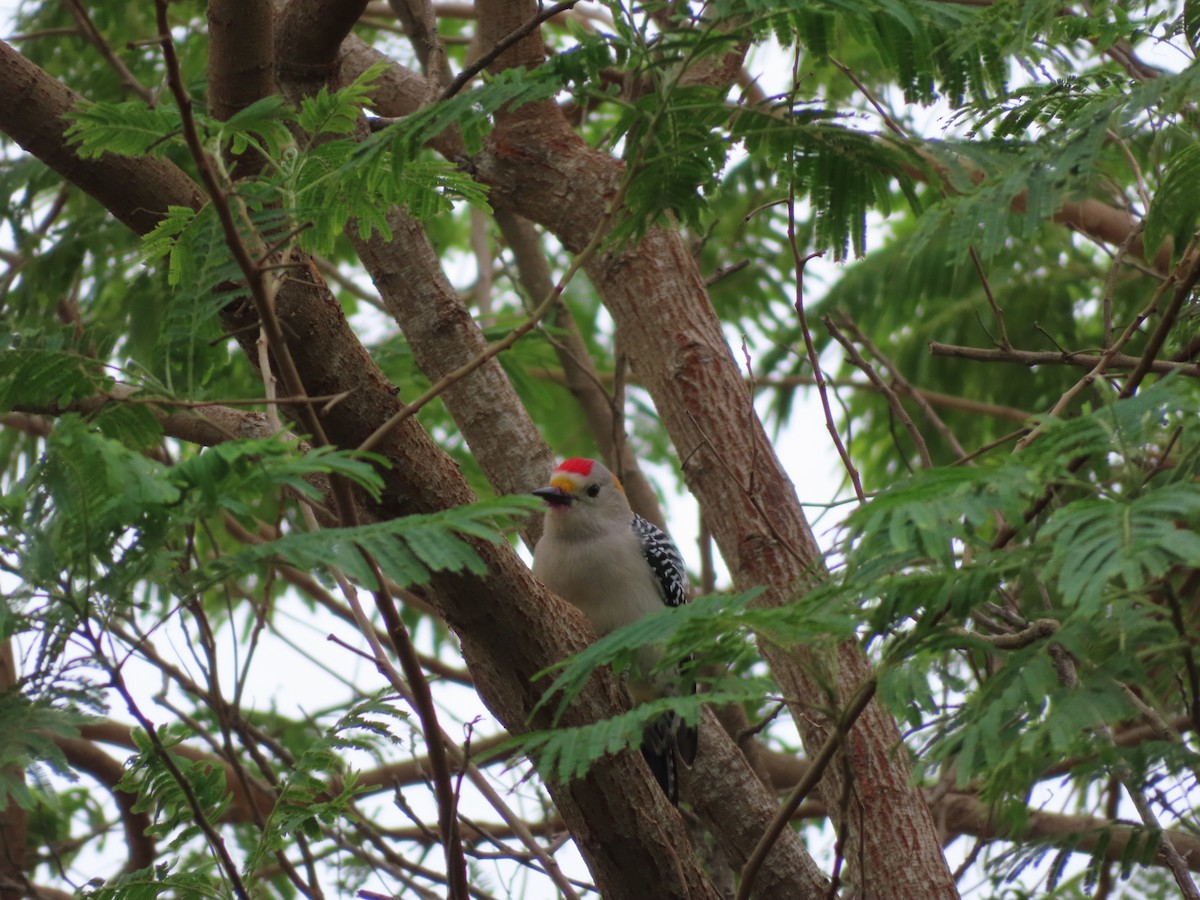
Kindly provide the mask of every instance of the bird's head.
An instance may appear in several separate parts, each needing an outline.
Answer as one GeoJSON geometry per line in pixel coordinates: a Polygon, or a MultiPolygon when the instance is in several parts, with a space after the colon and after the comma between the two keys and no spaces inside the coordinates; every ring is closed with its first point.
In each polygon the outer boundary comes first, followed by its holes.
{"type": "Polygon", "coordinates": [[[533,494],[542,498],[547,503],[546,528],[560,528],[567,531],[586,531],[602,528],[605,523],[614,519],[629,520],[632,512],[619,479],[602,464],[594,460],[582,458],[572,458],[564,461],[555,469],[548,485],[534,490],[533,494]]]}

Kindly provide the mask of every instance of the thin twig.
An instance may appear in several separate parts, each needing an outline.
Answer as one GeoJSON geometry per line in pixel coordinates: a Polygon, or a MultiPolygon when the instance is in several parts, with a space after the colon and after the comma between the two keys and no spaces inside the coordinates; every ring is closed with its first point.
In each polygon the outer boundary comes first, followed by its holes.
{"type": "Polygon", "coordinates": [[[1106,278],[1101,302],[1103,321],[1102,342],[1104,349],[1110,349],[1113,338],[1113,297],[1122,265],[1136,240],[1144,234],[1144,219],[1131,229],[1112,256],[1112,263],[1106,278]]]}
{"type": "Polygon", "coordinates": [[[1141,327],[1142,323],[1157,312],[1164,296],[1173,285],[1176,289],[1170,305],[1162,317],[1145,350],[1118,395],[1122,400],[1133,395],[1144,376],[1155,367],[1157,354],[1174,324],[1182,304],[1200,277],[1200,255],[1196,236],[1194,236],[1176,269],[1155,291],[1150,301],[1129,323],[1121,335],[1102,355],[1091,371],[1061,396],[1041,423],[1017,443],[1015,450],[1019,451],[1038,437],[1048,421],[1059,416],[1076,396],[1107,370],[1110,361],[1141,327]],[[1183,271],[1184,277],[1179,280],[1176,273],[1183,271]]]}
{"type": "Polygon", "coordinates": [[[968,247],[968,253],[985,294],[986,299],[992,311],[999,337],[999,344],[1002,349],[1008,349],[1011,345],[1007,333],[1003,311],[999,307],[991,288],[990,284],[974,246],[968,247]]]}
{"type": "Polygon", "coordinates": [[[790,821],[807,794],[817,785],[838,750],[844,742],[850,730],[875,694],[878,682],[872,677],[863,683],[847,705],[833,732],[829,735],[817,754],[812,760],[808,770],[781,807],[754,849],[743,868],[736,900],[748,900],[756,877],[769,852],[790,821]]]}
{"type": "Polygon", "coordinates": [[[953,877],[956,883],[960,881],[966,872],[975,862],[987,842],[984,838],[980,837],[976,839],[971,849],[960,865],[954,870],[953,877]]]}
{"type": "Polygon", "coordinates": [[[441,394],[449,387],[466,377],[496,356],[509,348],[538,325],[558,301],[566,285],[589,258],[595,253],[603,239],[608,221],[607,216],[588,245],[575,259],[551,292],[547,295],[528,318],[503,338],[466,363],[442,377],[417,399],[408,404],[382,424],[360,444],[358,449],[363,452],[371,451],[395,428],[441,394]]]}
{"type": "Polygon", "coordinates": [[[277,434],[283,432],[284,428],[279,415],[279,409],[275,401],[277,390],[277,379],[270,365],[269,340],[265,329],[260,327],[259,337],[256,343],[260,370],[265,392],[267,422],[272,432],[277,434]]]}
{"type": "MultiPolygon", "coordinates": [[[[869,89],[853,72],[848,66],[833,57],[827,57],[831,63],[843,73],[867,100],[881,117],[887,127],[907,144],[913,144],[912,138],[898,122],[892,117],[869,89]]],[[[973,246],[967,250],[981,284],[997,325],[1000,347],[1006,349],[1010,346],[1003,314],[994,296],[978,255],[973,246]]],[[[943,196],[949,194],[944,178],[940,186],[943,196]]]]}
{"type": "Polygon", "coordinates": [[[574,891],[569,880],[549,853],[539,844],[522,817],[518,816],[504,801],[486,776],[475,763],[471,762],[457,745],[448,741],[447,750],[456,766],[465,771],[467,777],[499,814],[515,835],[541,863],[546,873],[565,900],[579,900],[578,894],[574,891]]]}
{"type": "MultiPolygon", "coordinates": [[[[1179,277],[1170,303],[1163,313],[1155,330],[1148,341],[1139,363],[1122,387],[1120,394],[1122,399],[1132,396],[1146,375],[1155,365],[1156,359],[1176,321],[1185,302],[1192,294],[1200,278],[1200,233],[1192,238],[1182,257],[1180,263],[1160,291],[1169,286],[1177,273],[1182,273],[1179,277]]],[[[1157,299],[1160,292],[1156,292],[1155,309],[1157,306],[1157,299]]]]}
{"type": "Polygon", "coordinates": [[[467,900],[469,895],[466,862],[457,823],[457,796],[454,789],[443,736],[430,688],[408,631],[384,585],[383,575],[374,559],[360,549],[375,575],[379,587],[373,592],[376,607],[383,620],[394,651],[399,659],[408,685],[410,700],[419,717],[424,735],[438,809],[439,829],[447,864],[449,896],[454,900],[467,900]]]}
{"type": "MultiPolygon", "coordinates": [[[[1144,793],[1133,785],[1133,774],[1126,763],[1119,761],[1112,768],[1112,775],[1125,789],[1146,827],[1160,836],[1159,852],[1170,869],[1182,896],[1191,900],[1200,900],[1200,892],[1191,877],[1187,863],[1180,854],[1166,831],[1158,821],[1144,793]]],[[[1079,681],[1074,659],[1061,645],[1051,644],[1049,648],[1060,680],[1067,688],[1078,687],[1079,681]]],[[[1093,730],[1109,745],[1115,745],[1114,733],[1109,725],[1102,724],[1093,730]]],[[[1157,730],[1168,727],[1154,713],[1152,717],[1157,720],[1153,725],[1157,730]]],[[[1135,696],[1132,691],[1126,690],[1127,697],[1135,696]]],[[[1139,706],[1145,711],[1149,708],[1139,702],[1139,706]]]]}
{"type": "Polygon", "coordinates": [[[314,256],[313,260],[323,277],[339,286],[344,290],[356,298],[383,312],[387,311],[386,306],[378,295],[359,286],[353,280],[342,273],[335,264],[319,256],[314,256]]]}
{"type": "Polygon", "coordinates": [[[1134,804],[1144,825],[1159,836],[1159,851],[1163,856],[1183,896],[1189,900],[1200,900],[1200,892],[1192,878],[1187,864],[1164,829],[1160,824],[1143,792],[1133,788],[1128,777],[1120,777],[1121,782],[1134,804]]]}
{"type": "MultiPolygon", "coordinates": [[[[865,502],[866,498],[861,482],[861,478],[836,428],[828,395],[828,389],[808,324],[803,298],[803,273],[805,264],[810,260],[823,254],[817,253],[801,256],[796,236],[795,201],[795,176],[789,178],[787,205],[787,231],[795,275],[795,297],[794,304],[799,320],[807,354],[821,401],[827,429],[860,502],[865,502]]],[[[800,51],[798,46],[793,55],[793,84],[798,87],[800,83],[799,71],[800,51]]],[[[796,167],[792,166],[789,170],[794,173],[796,167]]]]}
{"type": "Polygon", "coordinates": [[[1142,205],[1142,211],[1143,215],[1150,209],[1151,203],[1144,176],[1139,163],[1132,153],[1126,141],[1114,131],[1110,129],[1106,131],[1106,138],[1118,146],[1126,160],[1134,177],[1135,188],[1142,205]]]}
{"type": "Polygon", "coordinates": [[[501,39],[497,43],[478,59],[463,68],[437,100],[442,101],[454,96],[476,75],[497,59],[503,52],[533,32],[544,22],[565,11],[569,10],[577,4],[580,0],[567,0],[542,9],[533,17],[501,39]]]}
{"type": "MultiPolygon", "coordinates": [[[[538,325],[559,301],[565,288],[575,275],[598,251],[609,231],[614,218],[624,205],[624,199],[637,168],[641,150],[628,165],[624,176],[587,245],[577,254],[556,284],[525,321],[473,359],[442,377],[418,398],[405,406],[381,425],[361,443],[358,449],[364,452],[372,450],[396,427],[413,415],[451,386],[472,373],[493,358],[509,348],[538,325]]],[[[561,3],[557,5],[568,9],[571,3],[561,3]]]]}
{"type": "MultiPolygon", "coordinates": [[[[227,247],[246,280],[257,315],[267,335],[272,355],[290,395],[299,396],[305,394],[304,384],[290,352],[274,307],[274,291],[255,262],[237,227],[227,194],[219,180],[199,135],[191,99],[184,85],[179,60],[170,31],[167,0],[155,0],[158,36],[167,70],[167,82],[180,112],[182,131],[189,151],[221,224],[227,247]]],[[[329,443],[320,420],[312,406],[300,405],[299,410],[303,424],[316,445],[323,446],[329,443]]],[[[353,524],[353,499],[344,484],[342,490],[334,489],[340,510],[348,511],[346,524],[353,524]]],[[[335,485],[343,479],[334,478],[335,485]]]]}
{"type": "Polygon", "coordinates": [[[154,106],[155,100],[153,92],[141,84],[104,38],[79,0],[63,0],[77,22],[84,38],[97,49],[125,86],[149,106],[154,106]]]}
{"type": "MultiPolygon", "coordinates": [[[[522,820],[505,802],[495,790],[484,773],[468,759],[465,752],[439,727],[437,734],[445,754],[457,769],[463,772],[508,825],[533,856],[540,861],[546,873],[566,900],[578,900],[578,896],[572,889],[568,880],[551,856],[546,852],[523,824],[522,820]]],[[[371,647],[374,660],[381,673],[404,700],[415,707],[408,685],[391,664],[375,629],[371,624],[357,598],[357,592],[340,572],[334,571],[360,631],[371,647]]],[[[427,751],[433,753],[433,738],[426,734],[427,751]]],[[[376,577],[382,582],[380,574],[376,570],[376,577]]]]}
{"type": "MultiPolygon", "coordinates": [[[[1024,424],[1034,413],[1013,407],[983,402],[914,386],[897,376],[887,357],[872,350],[872,355],[876,355],[892,372],[896,390],[903,395],[911,397],[915,400],[925,401],[932,405],[1024,424]]],[[[803,386],[815,386],[817,382],[815,377],[808,375],[791,375],[787,376],[761,378],[756,376],[755,384],[758,389],[788,389],[803,386]]],[[[878,390],[872,383],[859,380],[826,377],[825,382],[828,386],[856,390],[878,390]]],[[[566,377],[558,370],[535,369],[531,372],[535,377],[566,384],[566,377]]],[[[598,384],[613,377],[606,373],[599,376],[598,384]]]]}
{"type": "Polygon", "coordinates": [[[827,56],[828,60],[845,75],[880,116],[886,127],[903,140],[907,142],[912,139],[906,132],[884,107],[865,84],[855,75],[851,69],[835,57],[827,56]]]}
{"type": "MultiPolygon", "coordinates": [[[[1004,349],[981,348],[958,345],[952,345],[931,341],[928,347],[933,356],[964,359],[982,362],[1005,362],[1028,366],[1057,364],[1090,369],[1094,369],[1104,361],[1104,354],[1098,355],[1084,351],[1065,353],[1054,351],[1031,351],[1012,348],[1004,349]]],[[[1150,364],[1148,371],[1158,374],[1177,372],[1194,377],[1200,377],[1200,366],[1193,363],[1156,360],[1150,364]]],[[[1107,359],[1105,370],[1130,370],[1135,368],[1143,358],[1126,354],[1114,353],[1107,359]]]]}
{"type": "Polygon", "coordinates": [[[372,650],[372,659],[378,671],[417,713],[422,725],[439,812],[439,832],[446,860],[450,895],[457,900],[464,900],[468,895],[464,857],[460,837],[457,832],[455,807],[445,749],[446,741],[438,723],[428,684],[404,626],[390,597],[382,587],[384,580],[375,560],[360,550],[371,567],[380,586],[374,593],[377,608],[384,619],[388,636],[405,672],[405,678],[392,666],[374,628],[358,600],[357,591],[341,572],[335,572],[335,577],[357,621],[359,630],[372,650]]]}
{"type": "Polygon", "coordinates": [[[822,320],[830,334],[845,350],[851,362],[861,370],[884,397],[890,410],[900,421],[912,440],[924,468],[933,468],[933,463],[926,442],[894,390],[884,380],[873,367],[861,354],[850,339],[846,337],[834,323],[831,316],[825,316],[822,320]]]}
{"type": "MultiPolygon", "coordinates": [[[[893,361],[880,350],[863,330],[848,316],[842,316],[842,323],[855,337],[865,350],[890,372],[896,392],[911,398],[960,460],[968,455],[954,434],[932,407],[932,403],[937,401],[927,397],[923,391],[914,387],[905,377],[893,361]]],[[[1025,421],[1027,417],[1019,421],[1025,421]]]]}
{"type": "MultiPolygon", "coordinates": [[[[153,722],[148,719],[138,706],[126,684],[120,670],[116,665],[109,664],[109,673],[112,685],[125,702],[127,708],[146,734],[163,766],[167,769],[183,796],[191,812],[193,821],[203,833],[209,846],[220,864],[223,873],[238,897],[248,898],[249,894],[241,878],[238,867],[230,855],[220,834],[209,820],[190,782],[181,770],[163,743],[153,722]]],[[[89,623],[84,623],[87,636],[94,646],[98,660],[105,658],[99,637],[94,634],[89,623]]]]}
{"type": "Polygon", "coordinates": [[[810,365],[813,370],[813,376],[821,401],[825,419],[825,425],[854,488],[857,497],[861,503],[866,499],[859,474],[837,430],[828,396],[828,384],[823,373],[808,324],[803,301],[802,274],[805,263],[822,253],[815,253],[802,257],[799,252],[795,230],[794,180],[789,187],[788,222],[788,233],[796,276],[796,282],[794,306],[798,315],[810,365]]]}
{"type": "Polygon", "coordinates": [[[1190,635],[1184,617],[1180,598],[1173,585],[1167,583],[1164,592],[1171,614],[1172,622],[1177,632],[1180,642],[1187,682],[1189,697],[1186,704],[1193,727],[1200,728],[1200,668],[1197,664],[1190,635]]]}
{"type": "Polygon", "coordinates": [[[980,641],[1000,650],[1019,649],[1051,636],[1058,631],[1060,624],[1056,619],[1037,619],[1019,632],[985,635],[962,628],[950,628],[948,634],[974,641],[980,641]]]}
{"type": "Polygon", "coordinates": [[[625,416],[626,390],[626,382],[629,366],[628,356],[624,349],[621,332],[617,331],[614,336],[613,375],[613,386],[611,395],[605,395],[610,407],[611,429],[609,437],[611,441],[611,461],[616,467],[623,485],[631,481],[631,474],[625,470],[624,463],[627,457],[626,440],[627,436],[625,416]]]}

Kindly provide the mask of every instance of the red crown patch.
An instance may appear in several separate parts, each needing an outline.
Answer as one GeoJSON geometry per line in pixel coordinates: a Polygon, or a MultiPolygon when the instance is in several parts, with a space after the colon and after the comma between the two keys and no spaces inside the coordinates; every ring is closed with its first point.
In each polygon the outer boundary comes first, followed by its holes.
{"type": "Polygon", "coordinates": [[[568,472],[580,475],[586,477],[591,473],[593,466],[593,461],[585,458],[572,458],[564,461],[557,467],[556,471],[568,472]]]}

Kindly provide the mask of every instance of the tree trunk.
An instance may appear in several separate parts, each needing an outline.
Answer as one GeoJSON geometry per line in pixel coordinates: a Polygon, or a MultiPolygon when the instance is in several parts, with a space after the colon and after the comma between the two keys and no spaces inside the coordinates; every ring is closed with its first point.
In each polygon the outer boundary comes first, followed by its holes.
{"type": "MultiPolygon", "coordinates": [[[[759,604],[777,606],[789,602],[795,589],[821,565],[821,556],[793,488],[764,431],[693,260],[677,232],[653,228],[640,243],[597,256],[586,269],[610,313],[683,463],[685,475],[738,586],[767,585],[759,604]]],[[[911,779],[911,769],[895,722],[877,701],[871,702],[851,731],[841,759],[828,768],[820,788],[839,831],[852,882],[865,895],[920,898],[958,897],[927,803],[911,779]]],[[[488,153],[478,170],[500,197],[520,214],[549,228],[568,248],[578,252],[591,241],[617,191],[622,174],[618,162],[588,148],[566,124],[557,106],[548,101],[501,114],[488,153]]],[[[840,707],[872,674],[858,644],[845,643],[834,657],[800,646],[782,649],[763,641],[760,646],[787,698],[809,754],[815,754],[828,738],[840,707]]],[[[486,46],[536,14],[536,5],[480,1],[480,27],[486,46]]],[[[541,63],[541,42],[535,35],[501,55],[494,68],[541,63]]]]}

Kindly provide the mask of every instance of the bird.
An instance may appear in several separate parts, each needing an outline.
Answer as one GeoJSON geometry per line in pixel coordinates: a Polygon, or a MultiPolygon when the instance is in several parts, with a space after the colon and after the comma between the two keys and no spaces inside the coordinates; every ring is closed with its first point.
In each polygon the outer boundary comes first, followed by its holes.
{"type": "MultiPolygon", "coordinates": [[[[688,576],[677,546],[660,528],[633,512],[619,478],[597,460],[572,457],[557,465],[547,485],[531,492],[546,503],[543,532],[533,551],[533,573],[550,589],[582,611],[600,637],[661,609],[681,606],[688,601],[688,576]]],[[[670,803],[678,804],[678,771],[676,755],[689,767],[695,760],[698,743],[697,727],[685,723],[671,711],[651,722],[644,731],[640,751],[670,803]]],[[[652,645],[639,649],[626,682],[635,703],[677,694],[681,686],[678,672],[650,675],[661,653],[652,645]]]]}

